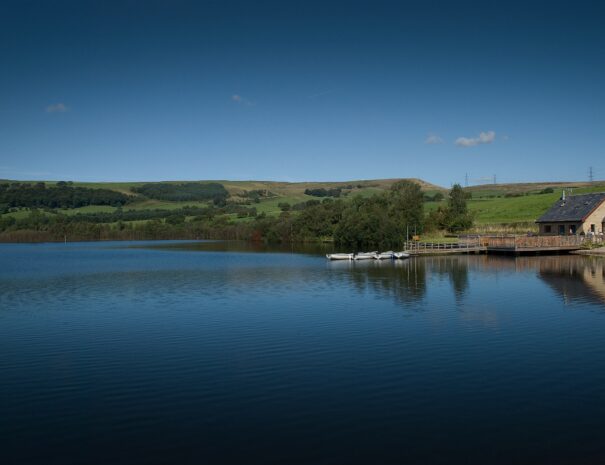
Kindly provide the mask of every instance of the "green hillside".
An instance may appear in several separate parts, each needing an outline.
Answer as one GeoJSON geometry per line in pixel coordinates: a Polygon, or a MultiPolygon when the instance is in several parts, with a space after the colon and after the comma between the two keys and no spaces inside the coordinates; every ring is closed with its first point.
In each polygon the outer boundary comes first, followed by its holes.
{"type": "MultiPolygon", "coordinates": [[[[50,181],[46,182],[0,181],[0,219],[5,223],[28,218],[33,213],[51,218],[65,215],[92,222],[117,222],[111,217],[119,214],[119,222],[137,224],[154,219],[177,221],[189,221],[210,215],[216,221],[222,217],[228,221],[249,221],[260,215],[277,218],[285,209],[296,216],[303,205],[336,197],[346,202],[358,196],[369,197],[388,190],[397,179],[359,180],[343,182],[315,182],[295,183],[268,181],[231,181],[225,180],[149,183],[144,182],[70,183],[50,181]],[[13,183],[23,186],[29,185],[26,197],[2,196],[2,192],[7,193],[13,183]],[[64,194],[51,203],[45,198],[60,191],[52,189],[64,189],[64,194]]],[[[476,226],[508,227],[516,225],[529,226],[560,197],[563,188],[572,194],[605,191],[605,182],[585,183],[552,183],[503,184],[472,186],[465,189],[470,197],[468,204],[475,217],[476,226]]],[[[413,178],[421,187],[426,199],[425,210],[426,214],[446,204],[445,200],[431,201],[436,194],[447,196],[447,189],[413,178]]]]}

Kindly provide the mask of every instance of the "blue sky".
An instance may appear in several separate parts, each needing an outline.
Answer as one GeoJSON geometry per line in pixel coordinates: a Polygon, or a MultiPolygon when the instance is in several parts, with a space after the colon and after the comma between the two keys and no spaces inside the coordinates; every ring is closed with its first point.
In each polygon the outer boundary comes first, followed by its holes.
{"type": "Polygon", "coordinates": [[[256,179],[293,181],[415,177],[446,186],[469,177],[471,183],[488,182],[495,174],[500,182],[587,180],[590,165],[597,179],[605,179],[605,30],[602,26],[605,10],[598,2],[380,2],[322,2],[46,1],[4,1],[0,3],[0,178],[20,179],[111,180],[256,179]]]}

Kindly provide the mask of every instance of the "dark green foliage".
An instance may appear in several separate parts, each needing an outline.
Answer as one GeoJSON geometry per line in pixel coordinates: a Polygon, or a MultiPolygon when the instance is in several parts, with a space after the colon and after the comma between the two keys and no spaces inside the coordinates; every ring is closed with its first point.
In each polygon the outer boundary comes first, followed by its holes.
{"type": "MultiPolygon", "coordinates": [[[[334,239],[338,244],[354,250],[381,248],[398,248],[412,233],[420,233],[424,228],[423,196],[419,185],[408,181],[397,183],[387,192],[367,198],[357,197],[350,201],[325,197],[321,200],[312,200],[294,205],[283,202],[279,204],[282,211],[279,217],[268,216],[240,203],[226,203],[224,198],[203,207],[188,206],[179,209],[131,210],[119,208],[112,212],[83,213],[67,216],[52,210],[42,211],[33,209],[27,217],[19,219],[5,217],[0,220],[0,240],[62,240],[66,237],[70,240],[128,239],[240,239],[270,242],[310,241],[334,239]]],[[[60,189],[74,189],[66,184],[60,189]]],[[[458,203],[450,199],[453,205],[458,203]]]]}
{"type": "Polygon", "coordinates": [[[35,184],[23,183],[0,184],[0,205],[7,207],[15,207],[38,208],[46,207],[51,208],[77,208],[89,205],[101,205],[120,206],[125,204],[131,199],[127,195],[107,189],[95,189],[79,187],[73,187],[70,183],[58,182],[55,187],[47,187],[42,181],[35,184]]]}
{"type": "Polygon", "coordinates": [[[241,197],[248,198],[257,203],[259,202],[261,198],[271,198],[276,196],[274,193],[266,189],[259,189],[255,190],[244,191],[243,193],[239,194],[241,197]]]}
{"type": "Polygon", "coordinates": [[[467,204],[467,200],[470,196],[459,184],[455,184],[452,188],[448,196],[448,203],[446,208],[439,208],[429,216],[427,222],[430,226],[448,230],[450,232],[459,232],[471,228],[473,224],[473,217],[472,213],[468,211],[467,204]]]}
{"type": "Polygon", "coordinates": [[[173,225],[176,225],[184,223],[186,218],[184,215],[176,214],[172,214],[166,218],[166,223],[173,225]]]}
{"type": "Polygon", "coordinates": [[[433,195],[426,194],[425,193],[423,197],[425,202],[439,202],[443,201],[445,197],[444,196],[441,192],[438,192],[433,195]]]}
{"type": "Polygon", "coordinates": [[[342,190],[341,188],[332,188],[328,189],[322,188],[316,188],[312,189],[305,189],[304,194],[317,197],[333,197],[337,198],[341,196],[342,190]]]}
{"type": "Polygon", "coordinates": [[[222,184],[216,183],[149,183],[138,187],[133,187],[131,191],[153,199],[171,201],[206,201],[211,200],[220,203],[225,201],[229,194],[222,184]]]}
{"type": "MultiPolygon", "coordinates": [[[[309,200],[305,202],[298,203],[292,206],[292,210],[297,211],[301,211],[309,207],[316,206],[314,205],[319,205],[321,202],[318,200],[309,200]]],[[[324,201],[326,200],[325,198],[324,201]]]]}
{"type": "Polygon", "coordinates": [[[300,213],[293,222],[293,226],[294,234],[298,240],[311,240],[319,238],[328,238],[334,236],[336,228],[341,220],[345,205],[341,200],[311,204],[300,213]]]}
{"type": "Polygon", "coordinates": [[[395,183],[388,194],[389,204],[389,213],[393,218],[401,232],[405,229],[410,231],[414,230],[419,234],[422,230],[424,219],[424,214],[423,197],[420,185],[406,180],[395,183]]]}
{"type": "Polygon", "coordinates": [[[357,197],[344,209],[341,220],[335,230],[334,238],[337,243],[359,250],[365,247],[395,248],[402,245],[413,232],[421,233],[424,224],[423,197],[419,184],[408,181],[402,181],[395,184],[389,192],[368,198],[357,197]]]}

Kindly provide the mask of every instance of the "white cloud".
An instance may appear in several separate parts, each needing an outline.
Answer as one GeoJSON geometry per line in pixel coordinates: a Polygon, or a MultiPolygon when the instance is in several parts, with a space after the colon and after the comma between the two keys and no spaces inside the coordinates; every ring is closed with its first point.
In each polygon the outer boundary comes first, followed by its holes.
{"type": "Polygon", "coordinates": [[[238,94],[234,94],[231,96],[231,100],[236,103],[250,106],[254,106],[256,104],[255,103],[246,98],[245,98],[238,94]]]}
{"type": "Polygon", "coordinates": [[[443,139],[439,136],[435,134],[429,134],[425,140],[425,144],[431,144],[431,145],[435,144],[439,144],[443,143],[443,139]]]}
{"type": "Polygon", "coordinates": [[[70,109],[63,103],[55,103],[57,104],[52,104],[46,107],[46,112],[49,113],[61,113],[66,112],[70,109]]]}
{"type": "Polygon", "coordinates": [[[470,138],[464,137],[460,137],[456,139],[455,144],[459,146],[465,147],[469,147],[474,146],[481,144],[486,144],[494,142],[497,134],[493,131],[488,131],[486,132],[481,132],[478,137],[470,138]]]}

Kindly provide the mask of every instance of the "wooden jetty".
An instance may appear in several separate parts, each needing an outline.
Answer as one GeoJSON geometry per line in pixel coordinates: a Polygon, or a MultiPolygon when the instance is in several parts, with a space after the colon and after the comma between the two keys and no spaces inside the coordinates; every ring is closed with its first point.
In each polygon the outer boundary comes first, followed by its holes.
{"type": "Polygon", "coordinates": [[[581,249],[586,241],[594,241],[594,239],[583,235],[561,236],[529,236],[509,235],[495,236],[479,236],[465,237],[454,243],[431,243],[416,241],[409,241],[405,243],[405,250],[412,255],[426,255],[488,253],[513,254],[514,255],[548,253],[566,253],[581,249]]]}
{"type": "Polygon", "coordinates": [[[484,253],[487,251],[486,247],[478,241],[467,241],[469,240],[453,243],[434,243],[414,241],[409,241],[405,243],[404,250],[412,255],[432,255],[455,254],[484,253]]]}

